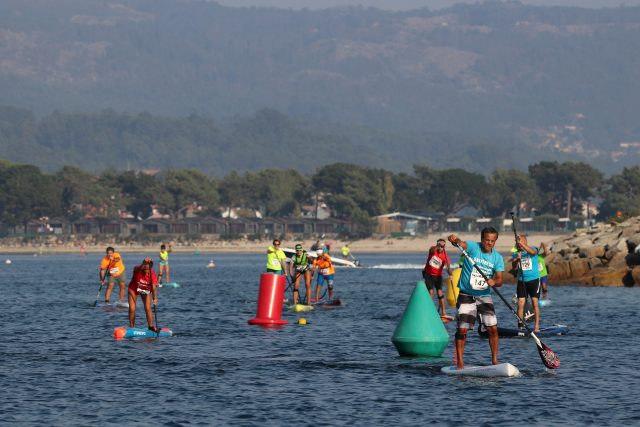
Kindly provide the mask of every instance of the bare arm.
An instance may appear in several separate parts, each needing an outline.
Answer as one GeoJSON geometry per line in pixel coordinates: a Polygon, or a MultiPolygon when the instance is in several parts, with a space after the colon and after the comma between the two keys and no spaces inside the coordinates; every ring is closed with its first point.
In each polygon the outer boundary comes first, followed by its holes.
{"type": "Polygon", "coordinates": [[[468,245],[457,236],[455,234],[451,234],[448,238],[449,242],[455,246],[459,246],[466,250],[468,247],[468,245]]]}

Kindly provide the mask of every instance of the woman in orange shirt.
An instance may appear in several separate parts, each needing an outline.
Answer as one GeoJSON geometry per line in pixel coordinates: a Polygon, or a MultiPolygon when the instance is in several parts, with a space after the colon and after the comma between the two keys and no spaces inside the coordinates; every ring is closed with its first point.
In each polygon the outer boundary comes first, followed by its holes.
{"type": "Polygon", "coordinates": [[[315,259],[313,264],[314,272],[318,271],[318,276],[315,293],[316,293],[316,302],[319,302],[320,298],[320,287],[325,283],[327,283],[329,300],[332,300],[334,278],[335,270],[331,258],[328,253],[326,248],[323,250],[317,250],[317,258],[315,259]]]}

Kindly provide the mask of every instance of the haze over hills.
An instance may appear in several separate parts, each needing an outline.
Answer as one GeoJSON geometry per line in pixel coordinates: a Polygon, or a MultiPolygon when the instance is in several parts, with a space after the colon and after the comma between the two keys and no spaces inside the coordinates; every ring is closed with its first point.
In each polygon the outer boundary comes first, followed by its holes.
{"type": "MultiPolygon", "coordinates": [[[[285,146],[296,151],[295,137],[304,134],[301,152],[322,140],[332,148],[315,159],[315,165],[336,158],[397,170],[410,170],[412,162],[490,172],[496,167],[521,167],[543,159],[584,160],[608,172],[638,162],[640,146],[640,83],[640,7],[585,9],[569,7],[535,7],[512,2],[459,5],[447,9],[394,12],[359,7],[323,10],[290,10],[228,7],[196,0],[56,0],[54,9],[44,0],[6,0],[0,3],[0,104],[30,111],[41,117],[59,111],[55,121],[79,127],[84,120],[101,125],[78,133],[59,126],[25,136],[0,119],[0,156],[52,168],[71,159],[87,159],[82,150],[96,152],[95,140],[118,146],[126,143],[104,118],[129,112],[128,123],[142,111],[184,127],[193,114],[210,122],[224,135],[213,149],[194,132],[171,138],[139,128],[135,132],[141,140],[154,138],[157,144],[178,144],[172,156],[151,161],[147,151],[153,142],[126,147],[135,162],[150,167],[193,167],[193,156],[183,155],[189,146],[207,147],[210,157],[223,150],[226,159],[219,167],[243,169],[297,165],[281,155],[263,156],[248,162],[245,147],[234,143],[239,132],[267,153],[283,151],[279,133],[265,133],[264,112],[285,118],[272,126],[293,131],[285,146]],[[81,147],[64,139],[83,134],[81,147]],[[86,113],[68,122],[64,113],[86,113]],[[21,146],[30,148],[21,154],[15,150],[21,146]],[[97,119],[103,109],[114,110],[97,119]]],[[[118,160],[107,153],[100,163],[113,166],[118,160]]],[[[36,118],[27,120],[30,129],[40,129],[36,118]]]]}

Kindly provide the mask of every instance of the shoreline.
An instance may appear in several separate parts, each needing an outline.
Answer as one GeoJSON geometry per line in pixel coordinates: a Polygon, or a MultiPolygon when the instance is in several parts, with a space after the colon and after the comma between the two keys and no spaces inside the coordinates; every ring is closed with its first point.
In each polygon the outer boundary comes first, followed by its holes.
{"type": "MultiPolygon", "coordinates": [[[[430,235],[411,237],[387,238],[373,238],[351,241],[347,241],[336,239],[328,239],[324,242],[330,244],[332,248],[331,254],[339,255],[341,247],[347,242],[355,257],[360,253],[426,253],[430,246],[435,245],[437,239],[447,237],[450,233],[435,233],[430,235]]],[[[172,253],[183,253],[194,252],[219,254],[226,253],[264,253],[272,240],[252,241],[237,240],[233,241],[221,241],[190,242],[179,242],[167,241],[166,244],[172,244],[172,253]]],[[[40,244],[18,244],[8,245],[0,240],[0,254],[67,254],[80,253],[82,241],[59,243],[48,242],[40,244]]],[[[90,254],[98,253],[103,254],[107,246],[112,246],[119,252],[159,252],[160,242],[155,242],[150,244],[132,243],[117,243],[106,241],[98,244],[85,245],[85,253],[90,254]]],[[[553,241],[571,234],[572,233],[549,233],[529,234],[528,239],[530,244],[536,246],[543,242],[549,246],[553,241]]],[[[495,249],[503,255],[507,254],[513,246],[513,235],[503,231],[496,244],[495,249]]],[[[296,243],[301,243],[305,248],[309,248],[316,239],[300,240],[292,240],[282,239],[282,247],[294,247],[296,243]]],[[[479,233],[455,233],[463,240],[474,240],[479,241],[479,237],[479,233]]],[[[456,250],[447,242],[447,250],[451,253],[456,250]]]]}

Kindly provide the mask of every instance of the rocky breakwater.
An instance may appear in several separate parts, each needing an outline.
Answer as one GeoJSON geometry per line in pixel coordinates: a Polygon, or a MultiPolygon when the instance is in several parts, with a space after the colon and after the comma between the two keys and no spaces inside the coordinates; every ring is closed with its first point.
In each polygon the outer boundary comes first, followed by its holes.
{"type": "Polygon", "coordinates": [[[589,228],[576,230],[572,235],[554,240],[548,247],[550,252],[546,258],[546,263],[549,270],[549,281],[553,284],[581,284],[591,286],[629,286],[640,285],[640,217],[633,217],[621,223],[599,223],[589,228]]]}

